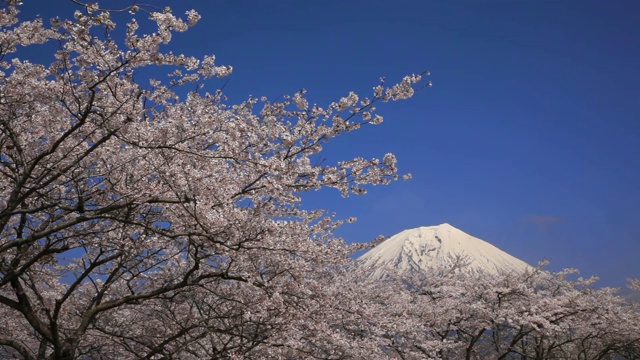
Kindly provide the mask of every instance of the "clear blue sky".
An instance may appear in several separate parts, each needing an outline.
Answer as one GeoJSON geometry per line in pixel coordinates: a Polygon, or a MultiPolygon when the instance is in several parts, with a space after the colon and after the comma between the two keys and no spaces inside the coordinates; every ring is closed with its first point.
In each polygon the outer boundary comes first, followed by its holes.
{"type": "MultiPolygon", "coordinates": [[[[545,257],[552,260],[551,270],[577,266],[584,275],[601,275],[601,285],[622,286],[626,277],[640,277],[640,45],[640,1],[537,0],[401,1],[290,0],[150,1],[156,5],[171,5],[177,14],[194,7],[204,17],[193,30],[175,37],[174,51],[195,54],[215,53],[220,63],[235,66],[225,90],[237,102],[250,95],[273,98],[307,88],[310,100],[321,105],[347,94],[349,90],[368,95],[380,76],[396,81],[406,74],[430,70],[434,87],[417,93],[413,99],[378,107],[386,122],[328,144],[327,162],[358,155],[382,157],[387,151],[397,154],[401,171],[413,173],[413,180],[372,189],[367,196],[342,199],[336,191],[307,196],[308,205],[326,208],[343,217],[358,216],[359,222],[343,227],[338,233],[349,241],[367,241],[379,234],[392,235],[404,229],[447,222],[532,264],[545,257]]],[[[73,6],[68,0],[51,1],[25,0],[25,14],[70,16],[73,6]]],[[[101,1],[101,5],[124,5],[129,1],[101,1]]]]}

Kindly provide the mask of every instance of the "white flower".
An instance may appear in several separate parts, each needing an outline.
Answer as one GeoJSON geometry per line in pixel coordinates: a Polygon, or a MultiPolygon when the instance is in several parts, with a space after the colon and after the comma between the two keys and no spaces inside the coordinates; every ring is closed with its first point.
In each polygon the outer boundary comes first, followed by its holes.
{"type": "Polygon", "coordinates": [[[308,103],[306,99],[302,97],[302,92],[298,92],[300,93],[296,93],[292,98],[293,103],[297,106],[298,109],[303,110],[307,109],[308,107],[308,103]]]}
{"type": "Polygon", "coordinates": [[[368,122],[373,125],[377,125],[383,122],[383,117],[377,114],[368,122]]]}
{"type": "Polygon", "coordinates": [[[187,18],[187,20],[189,24],[189,26],[193,26],[198,22],[201,17],[196,11],[192,9],[186,12],[187,18]]]}
{"type": "Polygon", "coordinates": [[[86,7],[87,12],[90,14],[94,12],[99,10],[99,7],[97,3],[89,3],[86,7]]]}

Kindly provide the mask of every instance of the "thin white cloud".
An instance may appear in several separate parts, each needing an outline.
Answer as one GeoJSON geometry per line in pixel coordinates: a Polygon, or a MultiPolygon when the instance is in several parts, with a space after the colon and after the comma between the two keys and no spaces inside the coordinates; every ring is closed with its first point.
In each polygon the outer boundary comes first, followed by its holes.
{"type": "Polygon", "coordinates": [[[562,218],[558,216],[546,215],[529,215],[525,217],[526,221],[533,224],[537,226],[540,231],[545,231],[552,225],[561,222],[562,218]]]}

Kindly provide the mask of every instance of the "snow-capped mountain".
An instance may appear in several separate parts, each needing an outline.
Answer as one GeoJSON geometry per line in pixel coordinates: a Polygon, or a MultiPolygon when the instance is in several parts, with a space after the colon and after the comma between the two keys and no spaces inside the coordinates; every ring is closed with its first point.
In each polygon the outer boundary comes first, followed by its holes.
{"type": "Polygon", "coordinates": [[[371,270],[371,278],[385,278],[390,268],[402,272],[422,272],[433,269],[445,269],[453,264],[456,258],[461,259],[467,264],[461,271],[468,272],[482,272],[490,274],[496,274],[500,272],[523,272],[531,267],[526,263],[510,255],[487,242],[472,236],[446,223],[439,225],[405,230],[391,237],[361,256],[359,260],[364,268],[371,270]]]}

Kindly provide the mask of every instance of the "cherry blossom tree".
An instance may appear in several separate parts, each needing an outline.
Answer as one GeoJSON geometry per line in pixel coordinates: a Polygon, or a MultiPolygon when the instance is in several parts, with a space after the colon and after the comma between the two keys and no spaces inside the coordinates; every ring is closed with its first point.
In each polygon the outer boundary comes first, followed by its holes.
{"type": "MultiPolygon", "coordinates": [[[[364,194],[369,185],[384,185],[399,178],[395,156],[347,159],[336,164],[316,163],[317,156],[333,138],[383,121],[374,108],[379,103],[410,98],[426,73],[408,76],[390,87],[382,80],[368,99],[351,92],[327,105],[311,105],[303,89],[277,103],[261,97],[230,105],[221,90],[204,91],[214,78],[229,76],[233,68],[216,64],[213,55],[200,59],[170,52],[172,33],[194,26],[201,16],[190,10],[181,18],[167,9],[159,11],[136,5],[115,11],[72,0],[79,7],[72,19],[20,21],[17,0],[6,0],[0,15],[0,357],[22,359],[267,359],[271,358],[350,359],[579,359],[640,358],[639,305],[624,302],[613,289],[594,289],[594,279],[569,280],[574,271],[553,273],[538,269],[521,274],[464,273],[465,258],[456,258],[451,267],[374,281],[348,256],[370,244],[348,245],[333,232],[343,222],[322,210],[304,210],[302,193],[333,187],[344,196],[364,194]],[[24,48],[56,44],[51,63],[41,64],[21,55],[24,48]],[[123,38],[117,38],[115,19],[128,19],[123,38]],[[154,32],[144,34],[139,28],[154,26],[154,32]]],[[[631,279],[631,288],[640,289],[640,282],[631,279]]]]}
{"type": "Polygon", "coordinates": [[[200,59],[170,52],[168,46],[175,31],[185,31],[199,20],[198,12],[188,11],[183,19],[171,13],[134,6],[121,10],[132,12],[123,39],[116,39],[114,11],[74,1],[79,6],[72,19],[19,21],[19,1],[7,0],[0,12],[0,315],[0,356],[25,359],[128,358],[159,359],[246,358],[364,358],[385,353],[363,327],[369,316],[358,292],[347,292],[349,254],[356,249],[331,234],[342,223],[321,210],[302,210],[300,193],[325,188],[337,188],[343,196],[366,193],[366,185],[386,184],[398,178],[395,156],[349,159],[333,165],[314,163],[315,157],[332,138],[384,120],[375,110],[376,103],[409,98],[424,74],[408,76],[392,87],[382,81],[367,99],[351,93],[325,106],[310,104],[303,89],[280,102],[254,97],[238,104],[229,104],[221,90],[204,92],[207,79],[229,76],[233,68],[216,64],[214,55],[200,59]],[[58,45],[52,63],[40,64],[21,56],[22,49],[49,42],[58,45]],[[147,16],[156,32],[144,34],[138,29],[147,16]],[[152,79],[140,78],[142,68],[153,75],[152,79]]]}
{"type": "Polygon", "coordinates": [[[617,290],[609,288],[595,289],[593,285],[597,278],[569,280],[576,270],[570,269],[555,273],[537,269],[520,274],[506,273],[498,275],[464,272],[464,261],[458,258],[450,269],[437,269],[425,274],[398,274],[397,284],[405,285],[406,292],[403,297],[393,296],[388,303],[391,317],[403,321],[390,322],[393,326],[387,326],[387,337],[392,353],[404,359],[620,359],[637,359],[640,353],[640,313],[636,304],[627,302],[617,295],[617,290]]]}

